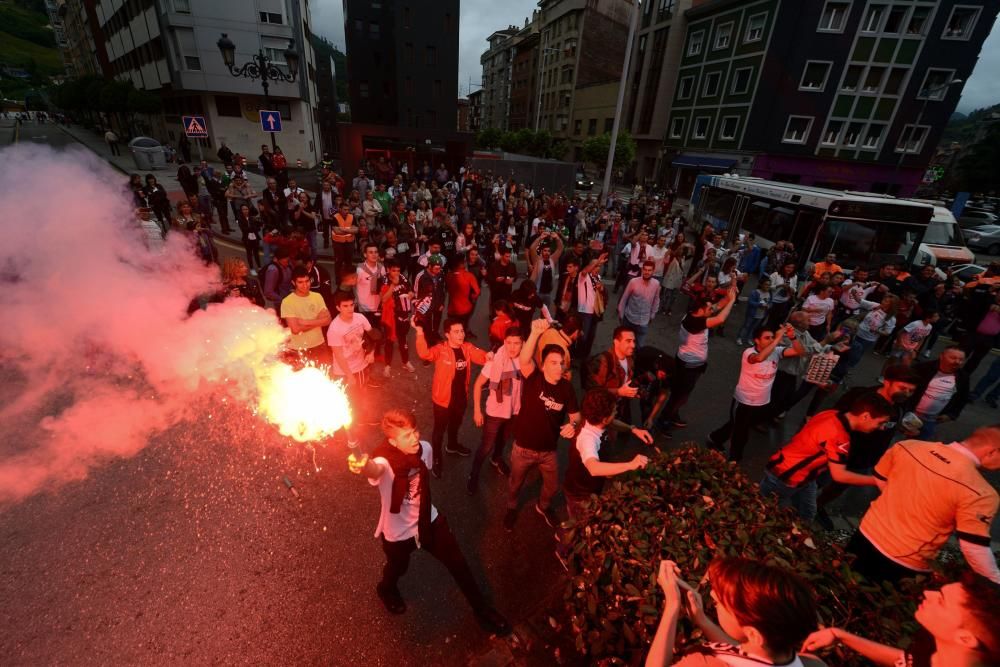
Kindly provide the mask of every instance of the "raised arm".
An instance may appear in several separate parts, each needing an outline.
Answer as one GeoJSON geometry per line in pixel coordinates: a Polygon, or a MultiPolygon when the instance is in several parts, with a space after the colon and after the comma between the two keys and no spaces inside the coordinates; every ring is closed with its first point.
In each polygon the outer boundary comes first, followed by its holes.
{"type": "Polygon", "coordinates": [[[732,285],[726,298],[726,302],[722,309],[716,314],[706,319],[706,328],[714,328],[724,323],[728,317],[735,303],[737,290],[735,285],[732,285]]]}
{"type": "Polygon", "coordinates": [[[542,318],[532,321],[530,334],[521,351],[519,358],[520,372],[526,378],[530,376],[536,369],[534,358],[535,350],[538,339],[543,332],[551,327],[546,319],[542,318]]]}

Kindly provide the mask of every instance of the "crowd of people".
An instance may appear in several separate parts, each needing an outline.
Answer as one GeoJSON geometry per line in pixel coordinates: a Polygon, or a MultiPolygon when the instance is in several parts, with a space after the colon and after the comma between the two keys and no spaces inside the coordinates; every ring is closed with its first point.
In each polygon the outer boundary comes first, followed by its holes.
{"type": "MultiPolygon", "coordinates": [[[[343,381],[361,417],[343,435],[352,449],[351,468],[379,488],[382,508],[376,531],[388,559],[376,592],[391,613],[406,610],[397,585],[414,550],[422,548],[446,564],[485,628],[508,633],[508,622],[486,602],[444,518],[430,502],[430,478],[443,479],[451,457],[472,457],[464,481],[469,495],[478,494],[484,462],[507,480],[503,529],[516,530],[526,477],[536,468],[543,483],[532,510],[554,531],[562,524],[556,500],[561,490],[570,519],[582,516],[585,499],[601,492],[603,480],[648,465],[642,452],[620,460],[625,446],[612,434],[629,433],[645,446],[662,446],[688,424],[682,414],[735,310],[743,308],[743,321],[728,328],[740,352],[740,371],[728,411],[705,444],[740,462],[754,432],[780,426],[792,408],[808,396],[807,421],[767,459],[759,491],[829,529],[828,505],[850,486],[869,487],[875,496],[849,544],[856,570],[873,581],[894,582],[926,572],[947,539],[954,534],[973,575],[928,596],[916,618],[932,636],[929,651],[957,658],[947,664],[996,664],[1000,651],[996,604],[1000,573],[989,544],[999,497],[980,470],[1000,470],[1000,424],[971,430],[960,442],[940,443],[933,438],[938,424],[959,419],[968,402],[984,399],[993,408],[1000,393],[1000,359],[973,388],[970,377],[996,343],[1000,328],[1000,263],[965,283],[927,266],[913,272],[895,263],[842,268],[833,252],[812,263],[784,240],[765,246],[748,233],[726,238],[709,224],[693,229],[670,196],[598,199],[535,191],[525,184],[463,167],[456,173],[426,163],[412,174],[380,158],[348,181],[324,164],[314,196],[270,168],[264,193],[255,193],[239,175],[246,165],[237,157],[224,177],[202,165],[167,227],[196,232],[213,224],[211,201],[228,202],[242,233],[248,259],[224,263],[224,295],[246,296],[275,311],[289,329],[289,349],[343,381]],[[431,369],[431,441],[422,441],[415,415],[386,408],[386,392],[373,392],[385,378],[416,372],[411,353],[431,369]],[[365,424],[381,423],[383,443],[366,455],[359,446],[365,424]],[[470,403],[481,438],[474,451],[459,441],[470,403]],[[869,354],[884,357],[879,377],[864,378],[857,366],[869,354]],[[487,293],[489,326],[474,332],[472,318],[487,293]],[[677,348],[667,352],[657,321],[677,330],[677,348]],[[569,461],[560,485],[558,450],[562,439],[569,441],[569,461]],[[320,247],[333,250],[333,276],[315,261],[320,247]],[[612,334],[606,350],[592,349],[602,323],[612,334]],[[224,199],[218,201],[208,183],[219,178],[224,199]],[[937,346],[943,334],[957,342],[937,346]]],[[[799,664],[798,653],[842,642],[880,664],[893,664],[905,654],[834,629],[815,632],[814,592],[783,570],[739,560],[715,562],[709,572],[720,625],[705,618],[698,595],[668,562],[659,570],[667,607],[647,664],[670,664],[676,619],[685,612],[712,642],[704,651],[727,663],[724,655],[743,655],[772,664],[799,664]]],[[[169,214],[149,178],[132,184],[138,202],[166,219],[169,214]]],[[[214,206],[224,230],[227,206],[214,206]]]]}

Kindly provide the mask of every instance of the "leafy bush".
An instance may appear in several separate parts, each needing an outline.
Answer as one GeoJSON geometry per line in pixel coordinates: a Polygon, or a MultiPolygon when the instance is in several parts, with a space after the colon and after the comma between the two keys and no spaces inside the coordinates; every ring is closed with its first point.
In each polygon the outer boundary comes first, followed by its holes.
{"type": "MultiPolygon", "coordinates": [[[[685,578],[694,585],[704,577],[709,563],[716,556],[745,556],[791,569],[803,577],[817,592],[820,626],[840,626],[870,638],[895,645],[917,629],[912,619],[919,583],[901,591],[870,585],[849,569],[850,556],[824,535],[813,535],[794,513],[759,495],[758,484],[717,453],[693,446],[654,455],[646,469],[608,485],[601,497],[592,499],[584,518],[569,527],[562,537],[569,571],[564,600],[578,651],[599,664],[637,664],[645,655],[662,611],[663,598],[655,579],[660,558],[676,560],[685,578]]],[[[701,640],[700,633],[685,621],[678,629],[678,650],[701,640]]],[[[831,664],[864,664],[846,652],[831,664]]],[[[706,607],[713,605],[708,595],[704,595],[706,607]]]]}

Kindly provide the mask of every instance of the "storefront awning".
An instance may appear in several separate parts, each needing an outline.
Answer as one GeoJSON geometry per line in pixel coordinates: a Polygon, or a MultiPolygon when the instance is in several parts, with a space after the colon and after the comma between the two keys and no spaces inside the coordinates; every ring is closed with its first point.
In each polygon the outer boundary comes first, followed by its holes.
{"type": "Polygon", "coordinates": [[[731,168],[737,162],[734,159],[709,157],[685,154],[681,154],[670,163],[676,167],[702,168],[724,170],[731,168]]]}

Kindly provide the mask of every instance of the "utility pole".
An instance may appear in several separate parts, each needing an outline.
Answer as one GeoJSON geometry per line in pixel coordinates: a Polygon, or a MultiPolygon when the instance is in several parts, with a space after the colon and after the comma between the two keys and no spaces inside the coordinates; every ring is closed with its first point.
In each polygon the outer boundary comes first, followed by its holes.
{"type": "Polygon", "coordinates": [[[630,26],[626,47],[615,112],[605,173],[602,188],[601,198],[605,201],[610,193],[610,185],[618,134],[619,130],[625,91],[635,35],[637,31],[639,15],[639,2],[635,0],[633,4],[630,26]]]}

